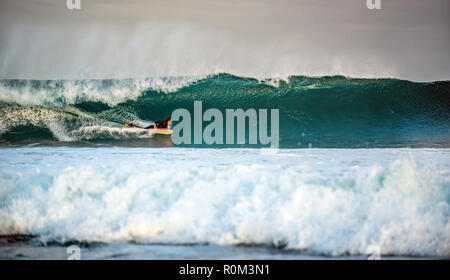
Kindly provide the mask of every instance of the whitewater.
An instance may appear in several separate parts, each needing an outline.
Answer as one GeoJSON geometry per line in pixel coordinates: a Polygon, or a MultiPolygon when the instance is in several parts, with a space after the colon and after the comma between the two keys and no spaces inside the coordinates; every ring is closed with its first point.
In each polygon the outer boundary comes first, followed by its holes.
{"type": "Polygon", "coordinates": [[[380,246],[382,254],[387,256],[450,257],[450,150],[444,149],[284,149],[268,153],[260,149],[112,148],[34,147],[3,149],[0,154],[0,234],[5,235],[30,235],[40,244],[55,242],[62,244],[72,241],[114,243],[157,245],[211,245],[218,255],[222,246],[259,246],[284,251],[294,250],[300,254],[335,257],[365,255],[369,245],[380,246]]]}

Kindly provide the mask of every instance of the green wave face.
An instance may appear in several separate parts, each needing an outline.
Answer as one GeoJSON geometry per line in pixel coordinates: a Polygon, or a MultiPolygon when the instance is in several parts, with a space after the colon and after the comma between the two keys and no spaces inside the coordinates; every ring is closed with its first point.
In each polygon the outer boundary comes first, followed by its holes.
{"type": "MultiPolygon", "coordinates": [[[[279,109],[280,148],[324,147],[333,148],[416,147],[450,147],[450,82],[417,83],[393,79],[352,79],[340,76],[314,78],[299,76],[292,76],[286,79],[259,80],[222,74],[201,79],[165,78],[156,81],[151,79],[135,80],[34,81],[14,80],[2,80],[0,88],[0,140],[5,146],[32,142],[45,143],[102,143],[145,146],[158,140],[140,131],[124,128],[122,124],[128,122],[144,125],[169,117],[175,109],[186,108],[194,117],[194,101],[202,101],[203,111],[212,108],[220,109],[225,119],[226,109],[279,109]]],[[[247,139],[247,143],[236,145],[212,145],[216,147],[257,147],[262,146],[249,144],[247,139]]],[[[211,145],[181,145],[204,148],[211,145]]],[[[204,121],[203,128],[209,123],[204,121]]],[[[164,140],[169,146],[171,141],[164,140]]]]}

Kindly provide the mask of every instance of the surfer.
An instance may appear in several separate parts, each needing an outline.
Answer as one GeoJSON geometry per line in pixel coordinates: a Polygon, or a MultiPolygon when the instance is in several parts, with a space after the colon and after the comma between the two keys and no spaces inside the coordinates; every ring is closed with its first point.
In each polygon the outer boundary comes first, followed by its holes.
{"type": "Polygon", "coordinates": [[[142,127],[135,125],[131,123],[126,123],[125,126],[126,127],[130,128],[135,127],[145,129],[154,129],[169,128],[172,123],[172,122],[171,118],[167,118],[166,120],[159,120],[157,121],[153,124],[146,127],[142,127]]]}

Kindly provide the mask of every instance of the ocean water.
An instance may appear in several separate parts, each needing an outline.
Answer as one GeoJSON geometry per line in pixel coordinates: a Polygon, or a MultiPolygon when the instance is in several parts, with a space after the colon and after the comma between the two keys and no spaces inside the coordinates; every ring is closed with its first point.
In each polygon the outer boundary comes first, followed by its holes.
{"type": "MultiPolygon", "coordinates": [[[[21,147],[2,149],[0,155],[0,227],[2,235],[29,236],[27,245],[45,252],[52,249],[64,255],[67,245],[78,242],[87,247],[93,258],[104,256],[114,258],[113,248],[120,248],[118,257],[133,258],[135,253],[142,258],[171,258],[170,251],[179,251],[175,258],[244,257],[261,258],[298,258],[320,256],[334,257],[365,256],[370,245],[379,246],[382,255],[393,257],[450,257],[450,149],[282,149],[268,152],[261,149],[126,148],[120,147],[86,148],[60,147],[21,147]],[[153,252],[146,257],[145,250],[153,252]]],[[[2,257],[16,257],[7,246],[0,249],[2,257]]],[[[50,253],[39,257],[57,257],[50,253]]]]}
{"type": "Polygon", "coordinates": [[[448,81],[417,83],[393,79],[354,79],[340,76],[326,77],[295,76],[261,80],[224,74],[203,77],[176,77],[116,80],[39,81],[31,80],[0,80],[0,258],[24,259],[66,259],[69,245],[79,245],[83,259],[215,259],[308,259],[348,258],[365,259],[379,249],[382,258],[450,258],[450,85],[448,81]],[[247,143],[232,145],[174,145],[169,136],[153,135],[144,130],[124,128],[123,123],[132,122],[143,126],[168,117],[175,109],[184,108],[193,113],[193,101],[202,101],[203,109],[216,108],[225,114],[225,109],[280,109],[280,150],[247,143]]]}
{"type": "MultiPolygon", "coordinates": [[[[116,80],[51,80],[47,81],[27,80],[0,80],[0,145],[9,146],[42,143],[49,145],[58,145],[62,142],[89,144],[108,144],[128,146],[171,146],[171,140],[166,143],[154,142],[154,138],[141,130],[124,129],[123,124],[131,122],[143,126],[151,124],[157,120],[166,119],[175,110],[181,108],[188,110],[193,117],[194,101],[202,101],[203,109],[216,108],[225,116],[227,109],[279,109],[280,148],[306,148],[310,147],[327,148],[443,147],[448,148],[450,141],[450,81],[418,83],[394,79],[354,79],[340,76],[320,77],[289,76],[283,79],[277,78],[261,80],[224,74],[204,77],[176,77],[116,80]]],[[[245,143],[231,147],[259,147],[251,144],[245,143]]]]}

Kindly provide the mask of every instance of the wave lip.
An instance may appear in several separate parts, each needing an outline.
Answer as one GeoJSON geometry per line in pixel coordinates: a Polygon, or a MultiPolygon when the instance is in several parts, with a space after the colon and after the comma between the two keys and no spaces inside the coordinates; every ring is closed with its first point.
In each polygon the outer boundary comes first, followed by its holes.
{"type": "Polygon", "coordinates": [[[72,105],[84,101],[101,102],[111,107],[128,100],[134,100],[140,96],[147,90],[152,90],[164,92],[173,92],[179,89],[188,86],[203,77],[162,77],[160,78],[120,79],[115,80],[111,79],[103,80],[1,80],[0,85],[0,101],[6,102],[17,103],[21,105],[42,105],[61,106],[72,105]]]}

